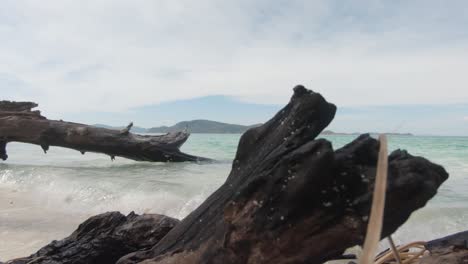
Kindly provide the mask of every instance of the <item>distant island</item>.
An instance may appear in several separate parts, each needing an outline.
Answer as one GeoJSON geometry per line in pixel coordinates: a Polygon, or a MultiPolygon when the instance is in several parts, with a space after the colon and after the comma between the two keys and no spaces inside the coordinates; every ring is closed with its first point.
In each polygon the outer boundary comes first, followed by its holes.
{"type": "MultiPolygon", "coordinates": [[[[148,128],[137,127],[133,126],[131,129],[131,132],[138,133],[166,133],[170,132],[181,131],[185,129],[192,133],[200,133],[227,134],[239,134],[243,133],[250,128],[255,127],[261,124],[249,125],[250,126],[242,125],[232,124],[214,121],[208,120],[192,120],[190,121],[183,121],[176,124],[172,126],[164,126],[148,128]]],[[[106,128],[119,130],[124,128],[124,126],[118,127],[111,126],[102,124],[95,124],[94,126],[106,128]]]]}
{"type": "MultiPolygon", "coordinates": [[[[181,131],[185,129],[192,133],[219,134],[240,134],[253,127],[258,126],[262,124],[246,125],[231,124],[209,120],[201,120],[182,121],[172,126],[162,126],[158,127],[146,128],[135,126],[131,127],[131,131],[135,133],[166,133],[170,132],[181,131]]],[[[324,130],[320,135],[358,135],[363,134],[358,132],[350,133],[346,133],[336,132],[329,130],[324,130]]],[[[120,130],[124,128],[124,126],[120,126],[118,127],[101,124],[95,124],[94,126],[112,129],[120,130]]],[[[414,136],[410,133],[384,133],[388,135],[409,136],[414,136]]],[[[378,134],[380,133],[374,132],[367,132],[370,134],[378,134]]]]}
{"type": "Polygon", "coordinates": [[[148,133],[166,133],[170,132],[179,131],[186,129],[192,133],[210,133],[233,134],[243,133],[248,129],[253,127],[258,126],[258,124],[249,126],[225,123],[208,120],[193,120],[191,121],[183,121],[176,124],[172,126],[167,126],[155,127],[148,129],[148,133]]]}

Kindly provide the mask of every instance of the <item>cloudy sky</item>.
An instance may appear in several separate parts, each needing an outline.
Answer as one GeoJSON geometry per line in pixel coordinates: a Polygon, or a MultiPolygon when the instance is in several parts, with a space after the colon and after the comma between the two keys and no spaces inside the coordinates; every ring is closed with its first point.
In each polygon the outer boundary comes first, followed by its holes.
{"type": "Polygon", "coordinates": [[[121,124],[131,120],[142,126],[152,126],[196,118],[211,118],[221,121],[241,123],[256,123],[265,121],[289,99],[292,87],[299,83],[321,93],[341,108],[331,128],[348,132],[376,130],[430,134],[468,135],[468,2],[463,0],[441,1],[423,0],[419,1],[247,0],[134,0],[130,1],[108,0],[3,0],[0,10],[0,94],[3,99],[37,101],[47,116],[92,123],[121,124]]]}

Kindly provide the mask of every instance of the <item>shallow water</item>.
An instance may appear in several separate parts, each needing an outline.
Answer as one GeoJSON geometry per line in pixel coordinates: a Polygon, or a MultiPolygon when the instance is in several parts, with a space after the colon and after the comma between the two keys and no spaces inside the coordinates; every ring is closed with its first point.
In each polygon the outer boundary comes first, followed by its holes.
{"type": "MultiPolygon", "coordinates": [[[[54,239],[60,239],[68,235],[83,221],[90,216],[103,212],[117,210],[126,214],[133,210],[138,213],[151,212],[182,218],[192,211],[210,194],[224,182],[231,168],[231,162],[235,154],[240,135],[193,134],[181,150],[188,153],[214,158],[220,162],[205,164],[183,163],[160,163],[136,162],[120,158],[112,162],[108,156],[89,153],[83,156],[77,151],[52,147],[46,156],[38,146],[14,143],[8,145],[9,161],[0,163],[0,238],[0,261],[28,255],[54,239]]],[[[407,242],[415,240],[425,240],[468,229],[468,207],[465,202],[468,197],[468,167],[468,138],[458,137],[418,137],[393,136],[389,138],[390,149],[403,148],[415,155],[422,155],[437,163],[444,165],[450,174],[450,179],[441,187],[438,195],[424,208],[414,214],[408,222],[394,235],[397,242],[407,242]]],[[[327,136],[336,149],[355,138],[354,136],[327,136]]]]}

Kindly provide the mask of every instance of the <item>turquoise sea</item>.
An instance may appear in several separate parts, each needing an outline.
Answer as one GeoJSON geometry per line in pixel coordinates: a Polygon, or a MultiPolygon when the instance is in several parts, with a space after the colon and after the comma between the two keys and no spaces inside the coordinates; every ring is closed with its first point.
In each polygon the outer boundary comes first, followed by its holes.
{"type": "MultiPolygon", "coordinates": [[[[223,183],[229,173],[240,135],[224,134],[193,134],[181,150],[189,153],[214,158],[220,162],[208,164],[180,163],[159,163],[139,162],[118,158],[112,162],[108,156],[89,153],[83,156],[77,151],[52,147],[46,155],[39,146],[16,143],[8,144],[9,160],[0,164],[0,261],[28,255],[53,240],[63,238],[76,229],[77,225],[92,215],[108,211],[117,210],[127,214],[131,211],[157,213],[182,218],[198,206],[210,194],[223,183]]],[[[468,229],[468,141],[468,137],[390,136],[389,141],[391,150],[398,148],[407,149],[412,155],[421,155],[436,163],[443,165],[450,174],[449,180],[444,183],[436,197],[424,208],[415,213],[408,222],[397,231],[394,238],[398,242],[408,242],[416,240],[426,240],[468,229]]],[[[333,144],[334,148],[338,148],[353,140],[356,136],[326,136],[333,144]]]]}

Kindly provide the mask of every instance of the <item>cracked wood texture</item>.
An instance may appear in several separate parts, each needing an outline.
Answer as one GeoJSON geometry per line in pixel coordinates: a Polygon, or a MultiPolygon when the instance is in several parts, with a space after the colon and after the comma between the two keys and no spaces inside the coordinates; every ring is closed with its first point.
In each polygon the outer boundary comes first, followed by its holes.
{"type": "Polygon", "coordinates": [[[184,131],[162,135],[139,135],[128,132],[129,127],[121,131],[95,127],[83,124],[53,120],[49,120],[43,116],[39,111],[30,110],[38,105],[31,102],[18,102],[0,101],[0,159],[6,160],[8,157],[6,150],[6,146],[8,142],[19,142],[35,144],[41,146],[44,152],[48,152],[49,146],[58,146],[78,150],[83,154],[87,152],[103,153],[109,155],[112,159],[117,156],[139,161],[160,161],[164,162],[171,161],[175,162],[192,161],[207,161],[208,159],[187,154],[180,151],[179,149],[183,143],[187,140],[190,134],[184,131]]]}
{"type": "MultiPolygon", "coordinates": [[[[363,243],[371,204],[379,145],[378,141],[368,135],[363,135],[341,149],[334,151],[330,142],[324,139],[315,139],[332,120],[337,109],[319,94],[306,89],[302,86],[296,86],[290,102],[280,112],[264,125],[249,130],[241,138],[231,172],[225,183],[202,204],[171,231],[152,249],[131,253],[119,260],[118,264],[141,263],[149,264],[234,263],[320,263],[341,255],[346,248],[363,243]]],[[[424,206],[436,193],[439,186],[449,177],[443,168],[421,157],[416,157],[398,149],[389,156],[389,171],[385,215],[382,236],[389,235],[405,222],[413,211],[424,206]]]]}

